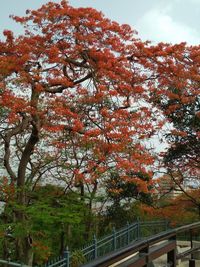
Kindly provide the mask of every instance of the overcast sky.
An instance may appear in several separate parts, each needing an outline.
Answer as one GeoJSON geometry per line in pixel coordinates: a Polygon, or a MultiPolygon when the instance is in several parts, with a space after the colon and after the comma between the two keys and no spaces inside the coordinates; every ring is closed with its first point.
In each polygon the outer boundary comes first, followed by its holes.
{"type": "MultiPolygon", "coordinates": [[[[130,25],[139,32],[139,37],[145,40],[150,40],[154,42],[161,42],[159,41],[175,43],[185,41],[191,44],[200,44],[200,25],[199,21],[200,17],[200,0],[124,0],[70,0],[70,4],[74,6],[90,6],[102,11],[108,17],[121,23],[125,23],[130,25]]],[[[26,9],[35,9],[48,2],[47,0],[5,0],[1,6],[0,13],[1,20],[0,21],[0,30],[1,34],[4,29],[10,29],[16,32],[20,32],[19,28],[9,18],[9,14],[24,15],[26,9]]],[[[59,2],[59,0],[55,0],[52,2],[59,2]]]]}

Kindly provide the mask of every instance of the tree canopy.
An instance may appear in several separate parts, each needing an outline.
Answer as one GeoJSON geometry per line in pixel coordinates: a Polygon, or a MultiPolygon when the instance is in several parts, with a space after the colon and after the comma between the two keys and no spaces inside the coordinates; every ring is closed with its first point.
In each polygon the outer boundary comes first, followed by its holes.
{"type": "MultiPolygon", "coordinates": [[[[117,179],[112,180],[111,189],[118,193],[125,190],[119,197],[129,196],[151,202],[150,194],[153,188],[153,171],[155,156],[144,144],[167,122],[171,123],[173,129],[167,136],[170,146],[168,152],[164,155],[165,161],[192,175],[199,176],[199,46],[189,47],[184,43],[173,45],[161,43],[157,45],[141,41],[129,25],[121,25],[106,18],[102,13],[90,8],[74,8],[63,0],[59,4],[50,2],[37,10],[28,10],[24,17],[13,16],[13,19],[24,26],[24,34],[17,36],[10,30],[4,30],[5,41],[0,41],[0,110],[1,118],[0,135],[3,163],[6,178],[2,179],[1,192],[1,200],[6,203],[5,211],[9,210],[9,221],[26,225],[31,221],[37,221],[37,215],[29,212],[41,207],[39,202],[31,201],[34,193],[38,194],[38,187],[49,184],[62,186],[62,194],[71,196],[71,191],[79,194],[77,198],[82,207],[89,206],[88,218],[90,218],[94,198],[98,190],[104,190],[109,184],[111,175],[115,172],[117,179]]],[[[26,263],[30,263],[34,243],[37,236],[26,227],[22,236],[15,236],[17,258],[26,263]]],[[[86,228],[90,229],[91,224],[88,220],[86,228]]],[[[65,223],[71,219],[66,218],[65,223]]]]}

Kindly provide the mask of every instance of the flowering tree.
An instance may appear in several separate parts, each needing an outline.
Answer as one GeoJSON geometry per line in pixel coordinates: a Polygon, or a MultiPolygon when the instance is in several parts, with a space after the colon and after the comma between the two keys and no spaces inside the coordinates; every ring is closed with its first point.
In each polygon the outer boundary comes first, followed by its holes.
{"type": "MultiPolygon", "coordinates": [[[[8,175],[7,183],[15,192],[14,198],[2,196],[3,200],[8,204],[13,200],[17,205],[12,210],[10,219],[22,224],[29,220],[24,207],[31,205],[30,194],[40,182],[47,183],[50,176],[55,178],[50,182],[57,183],[61,180],[65,182],[66,190],[79,187],[83,197],[85,188],[94,196],[99,181],[105,179],[111,169],[117,170],[121,179],[135,184],[141,192],[147,191],[152,175],[149,167],[153,162],[153,158],[143,147],[140,142],[152,134],[151,113],[144,105],[147,96],[146,91],[149,80],[148,73],[143,70],[150,68],[148,61],[143,59],[141,47],[145,45],[139,40],[134,38],[134,32],[126,25],[120,25],[107,19],[99,12],[91,8],[73,8],[64,0],[59,4],[49,3],[34,11],[27,11],[27,17],[12,17],[25,27],[25,34],[16,38],[10,30],[4,30],[6,41],[0,41],[0,102],[3,112],[0,132],[3,151],[4,167],[8,175]],[[140,178],[149,176],[147,180],[140,178]]],[[[30,263],[32,244],[34,237],[24,228],[24,235],[16,237],[16,256],[25,263],[30,263]]]]}
{"type": "MultiPolygon", "coordinates": [[[[161,168],[165,167],[164,171],[168,178],[168,192],[165,191],[166,187],[161,188],[157,187],[155,200],[154,204],[158,210],[148,207],[147,210],[154,216],[158,214],[172,219],[176,217],[175,211],[179,206],[180,212],[185,213],[185,222],[188,216],[188,221],[196,219],[199,214],[199,200],[198,196],[199,192],[200,164],[199,158],[200,138],[200,114],[199,63],[199,46],[188,46],[184,43],[173,45],[161,43],[153,47],[142,47],[143,53],[142,57],[149,62],[150,68],[150,77],[154,77],[149,84],[149,95],[150,99],[163,117],[170,127],[164,131],[162,137],[169,143],[165,153],[161,153],[161,168]],[[170,199],[170,191],[176,188],[183,193],[181,196],[175,199],[170,199]],[[196,213],[190,215],[184,203],[192,203],[194,209],[196,213]],[[162,202],[163,195],[167,201],[162,202]],[[190,185],[190,189],[184,185],[190,185]]],[[[160,183],[164,183],[164,177],[160,176],[160,183]]]]}
{"type": "Polygon", "coordinates": [[[161,43],[153,47],[143,47],[141,48],[143,52],[142,56],[144,60],[148,61],[149,65],[151,79],[148,85],[149,92],[149,96],[152,102],[157,108],[171,126],[169,131],[167,129],[165,137],[169,144],[169,148],[166,154],[164,155],[166,164],[171,168],[173,167],[180,170],[184,173],[191,177],[199,177],[199,154],[200,106],[199,97],[200,93],[199,86],[199,46],[188,46],[184,43],[173,45],[161,43]]]}

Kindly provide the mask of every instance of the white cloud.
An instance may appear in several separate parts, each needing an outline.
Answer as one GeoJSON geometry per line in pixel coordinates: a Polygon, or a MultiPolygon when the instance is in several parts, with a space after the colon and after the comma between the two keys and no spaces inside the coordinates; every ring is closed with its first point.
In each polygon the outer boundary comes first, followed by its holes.
{"type": "MultiPolygon", "coordinates": [[[[146,39],[151,40],[157,42],[164,42],[177,43],[185,41],[190,44],[199,44],[200,42],[200,37],[199,32],[195,29],[188,26],[180,23],[175,20],[169,15],[165,12],[162,11],[158,9],[151,9],[151,10],[145,13],[138,21],[136,27],[139,32],[139,36],[143,39],[146,39]]],[[[170,9],[165,9],[165,11],[169,10],[170,9]]]]}

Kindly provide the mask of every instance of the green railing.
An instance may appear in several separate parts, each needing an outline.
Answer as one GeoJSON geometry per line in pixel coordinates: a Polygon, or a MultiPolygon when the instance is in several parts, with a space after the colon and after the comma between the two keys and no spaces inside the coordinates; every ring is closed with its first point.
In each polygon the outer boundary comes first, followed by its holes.
{"type": "MultiPolygon", "coordinates": [[[[66,250],[62,256],[49,260],[46,264],[39,267],[71,267],[72,263],[77,252],[81,257],[82,261],[79,266],[103,256],[109,253],[123,248],[128,245],[137,241],[164,231],[168,229],[169,225],[167,221],[138,221],[131,224],[127,223],[126,227],[116,230],[114,227],[111,234],[98,239],[94,234],[93,240],[82,248],[78,250],[73,252],[66,250]]],[[[29,267],[25,265],[8,261],[0,260],[0,266],[4,266],[9,267],[9,266],[24,267],[29,267]]]]}
{"type": "MultiPolygon", "coordinates": [[[[197,262],[199,258],[198,251],[200,251],[200,246],[199,242],[194,246],[193,241],[200,229],[200,222],[196,222],[191,224],[182,226],[177,228],[170,229],[130,244],[127,246],[118,250],[112,252],[107,255],[98,258],[83,265],[77,265],[84,267],[101,267],[110,266],[114,264],[117,266],[135,266],[140,267],[149,266],[153,266],[155,260],[165,255],[166,256],[163,262],[160,262],[160,266],[166,266],[173,267],[178,266],[177,260],[187,260],[187,266],[192,267],[199,266],[197,262]],[[182,252],[178,251],[177,246],[177,237],[181,234],[186,232],[190,234],[190,240],[189,245],[186,250],[182,252]],[[196,251],[197,255],[195,256],[196,251]]],[[[156,265],[159,263],[157,261],[156,265]]]]}
{"type": "MultiPolygon", "coordinates": [[[[98,258],[103,256],[109,253],[122,248],[132,243],[142,239],[164,231],[168,229],[169,224],[166,220],[160,221],[139,221],[139,220],[131,224],[127,223],[126,227],[116,230],[114,227],[111,234],[98,239],[95,235],[92,241],[82,248],[78,250],[82,258],[83,262],[80,262],[80,267],[84,262],[84,264],[98,258]]],[[[46,267],[70,267],[75,253],[68,250],[66,250],[63,259],[65,259],[65,266],[62,261],[61,263],[55,259],[50,261],[43,266],[46,267]]]]}

